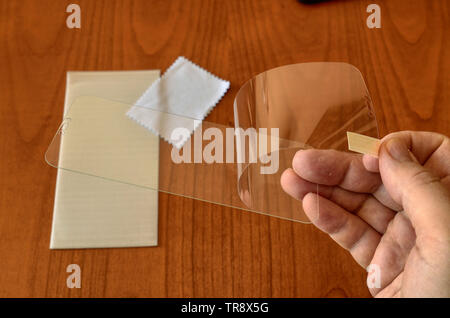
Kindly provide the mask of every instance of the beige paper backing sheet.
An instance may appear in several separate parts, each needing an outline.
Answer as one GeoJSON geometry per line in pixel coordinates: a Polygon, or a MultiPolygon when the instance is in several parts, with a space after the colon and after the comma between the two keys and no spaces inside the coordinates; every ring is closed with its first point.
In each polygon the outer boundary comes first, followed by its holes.
{"type": "Polygon", "coordinates": [[[379,139],[352,132],[347,132],[348,144],[349,150],[363,154],[368,154],[375,157],[378,157],[379,149],[381,142],[379,139]]]}
{"type": "MultiPolygon", "coordinates": [[[[157,245],[158,230],[158,191],[146,189],[65,170],[58,168],[56,187],[52,229],[50,247],[52,249],[118,247],[151,246],[157,245]]],[[[95,96],[117,101],[133,104],[160,74],[158,70],[152,71],[76,72],[67,72],[66,94],[64,112],[65,114],[75,99],[81,96],[95,96]]],[[[154,158],[149,164],[147,171],[149,178],[158,178],[158,158],[154,158]]],[[[69,141],[63,140],[60,152],[60,160],[64,160],[64,150],[72,146],[69,141]]],[[[157,150],[159,145],[159,139],[156,135],[151,143],[157,150]]],[[[86,132],[87,138],[91,132],[86,132]]]]}

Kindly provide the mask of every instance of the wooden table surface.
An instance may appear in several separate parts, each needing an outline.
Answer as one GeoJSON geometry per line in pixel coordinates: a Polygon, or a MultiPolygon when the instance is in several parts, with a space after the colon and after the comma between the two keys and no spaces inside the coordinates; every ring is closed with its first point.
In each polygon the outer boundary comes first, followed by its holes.
{"type": "Polygon", "coordinates": [[[17,297],[329,297],[340,296],[363,297],[370,296],[365,285],[365,271],[356,264],[348,253],[314,227],[163,194],[159,195],[159,247],[148,248],[69,250],[49,250],[56,171],[44,162],[44,153],[61,120],[66,70],[105,70],[166,69],[177,56],[183,55],[216,74],[231,81],[231,89],[210,116],[227,122],[233,121],[232,103],[239,87],[249,78],[267,69],[286,64],[315,61],[338,61],[350,63],[361,69],[374,102],[381,135],[401,129],[427,130],[450,134],[450,1],[410,0],[331,1],[308,6],[293,0],[267,1],[256,0],[204,1],[20,1],[0,0],[0,296],[17,297]],[[80,3],[82,15],[81,29],[67,29],[65,22],[68,3],[80,3]],[[82,289],[66,288],[66,266],[73,263],[80,264],[82,272],[82,289]],[[366,8],[371,2],[381,5],[382,29],[368,29],[366,8]]]}

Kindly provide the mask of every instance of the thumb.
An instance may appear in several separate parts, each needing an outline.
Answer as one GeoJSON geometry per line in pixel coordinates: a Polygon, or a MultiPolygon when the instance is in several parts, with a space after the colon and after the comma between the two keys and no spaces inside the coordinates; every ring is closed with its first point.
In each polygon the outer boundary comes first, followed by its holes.
{"type": "Polygon", "coordinates": [[[419,163],[415,157],[409,150],[406,143],[403,139],[396,137],[392,137],[387,140],[381,145],[379,162],[380,172],[382,179],[387,191],[396,202],[402,206],[405,213],[409,218],[417,234],[427,231],[429,233],[445,233],[449,221],[450,209],[450,200],[448,191],[441,182],[440,178],[436,176],[430,171],[419,163]]]}

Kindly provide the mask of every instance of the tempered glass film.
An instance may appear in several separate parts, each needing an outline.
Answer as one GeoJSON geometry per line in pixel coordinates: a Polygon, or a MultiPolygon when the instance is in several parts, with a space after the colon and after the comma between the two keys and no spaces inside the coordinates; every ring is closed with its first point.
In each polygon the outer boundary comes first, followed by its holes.
{"type": "Polygon", "coordinates": [[[106,179],[112,182],[120,182],[213,203],[302,222],[308,222],[300,202],[286,195],[280,186],[280,178],[283,171],[291,166],[293,155],[300,149],[313,148],[347,150],[346,132],[351,131],[378,138],[378,130],[369,95],[360,72],[351,65],[343,63],[305,63],[280,67],[260,74],[246,83],[238,92],[234,102],[234,127],[187,116],[188,111],[174,112],[169,105],[161,105],[161,109],[150,109],[140,105],[134,105],[93,96],[80,97],[71,105],[46,154],[46,161],[52,166],[106,179]],[[166,140],[151,138],[155,133],[144,127],[145,122],[158,131],[169,130],[174,141],[185,140],[182,149],[175,148],[166,140]],[[142,119],[139,123],[125,116],[130,107],[137,107],[142,119]]]}

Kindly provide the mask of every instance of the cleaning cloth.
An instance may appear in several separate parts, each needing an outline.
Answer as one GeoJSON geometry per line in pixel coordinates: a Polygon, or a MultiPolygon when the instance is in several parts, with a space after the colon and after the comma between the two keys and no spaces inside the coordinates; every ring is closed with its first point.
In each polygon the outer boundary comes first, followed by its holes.
{"type": "Polygon", "coordinates": [[[154,82],[128,111],[127,115],[177,148],[180,149],[201,122],[216,105],[229,88],[230,83],[217,77],[183,57],[178,57],[175,62],[171,65],[161,78],[154,82]],[[175,130],[183,127],[184,134],[172,134],[175,130]]]}

